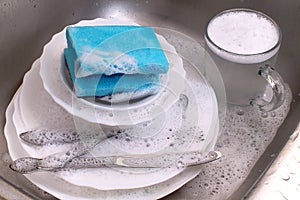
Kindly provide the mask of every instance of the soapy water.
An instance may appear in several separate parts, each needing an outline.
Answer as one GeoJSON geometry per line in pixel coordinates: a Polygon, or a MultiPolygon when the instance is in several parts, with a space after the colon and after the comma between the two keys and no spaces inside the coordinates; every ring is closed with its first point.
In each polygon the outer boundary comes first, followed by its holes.
{"type": "MultiPolygon", "coordinates": [[[[286,102],[281,107],[276,110],[261,117],[262,113],[256,110],[253,110],[253,107],[245,107],[229,106],[226,118],[230,121],[226,126],[226,130],[224,130],[216,145],[216,149],[222,151],[223,157],[221,160],[208,164],[202,166],[202,172],[195,179],[188,183],[176,192],[177,198],[175,198],[172,194],[164,199],[224,199],[234,191],[246,177],[249,171],[269,143],[272,139],[281,123],[282,123],[289,109],[289,104],[291,100],[291,94],[288,90],[286,102]],[[260,148],[257,150],[255,146],[260,148]]],[[[111,198],[117,197],[122,194],[124,198],[131,199],[137,196],[142,196],[146,197],[149,195],[146,190],[141,193],[134,191],[125,194],[122,192],[111,193],[111,198]]],[[[66,187],[80,196],[81,188],[74,185],[66,187]]],[[[51,199],[47,194],[40,192],[45,198],[51,199]]],[[[97,192],[91,189],[90,194],[97,194],[97,192]]],[[[154,191],[156,187],[154,184],[154,191]]]]}
{"type": "Polygon", "coordinates": [[[256,12],[246,9],[234,9],[219,14],[210,21],[207,28],[206,36],[207,44],[214,53],[227,60],[234,62],[248,64],[261,62],[267,60],[277,53],[279,49],[281,40],[281,35],[280,30],[276,23],[270,18],[262,13],[256,12]],[[247,55],[253,55],[248,58],[247,55]]]}
{"type": "MultiPolygon", "coordinates": [[[[272,140],[276,134],[278,129],[285,119],[289,111],[292,98],[292,94],[288,85],[286,85],[286,98],[284,103],[277,109],[268,113],[260,111],[250,106],[244,107],[229,105],[226,115],[226,122],[223,130],[216,144],[215,149],[221,152],[223,156],[220,160],[201,166],[201,171],[197,177],[185,185],[176,192],[176,197],[180,199],[199,199],[222,200],[228,198],[243,183],[250,171],[272,140]]],[[[172,194],[164,199],[175,199],[172,194]]]]}
{"type": "MultiPolygon", "coordinates": [[[[190,49],[191,45],[187,48],[184,44],[180,43],[178,47],[176,44],[176,50],[180,50],[184,52],[180,55],[183,59],[187,76],[185,89],[179,97],[179,101],[172,106],[167,112],[158,105],[153,104],[153,106],[146,109],[144,108],[136,109],[128,113],[127,117],[131,118],[134,122],[134,116],[146,115],[155,112],[162,113],[155,120],[142,123],[134,127],[134,129],[130,128],[117,127],[116,132],[120,132],[116,137],[108,140],[92,149],[90,153],[96,157],[114,155],[121,152],[125,155],[128,154],[142,154],[153,153],[158,154],[174,152],[183,152],[196,150],[204,154],[208,153],[213,147],[219,131],[214,126],[218,123],[217,118],[218,113],[217,105],[214,94],[210,85],[205,80],[201,72],[199,72],[197,61],[202,59],[197,53],[201,52],[200,56],[203,56],[203,47],[190,49]],[[187,57],[191,49],[196,56],[193,58],[187,57]]],[[[102,131],[102,129],[110,129],[113,127],[106,127],[98,124],[88,123],[78,118],[74,117],[75,126],[78,133],[86,134],[86,131],[93,132],[102,131]]],[[[163,36],[173,43],[183,40],[172,37],[172,33],[168,32],[163,36]]],[[[112,112],[107,116],[103,116],[118,119],[118,113],[112,112]]],[[[135,170],[133,172],[122,169],[117,169],[127,173],[146,173],[135,170]]],[[[190,44],[195,44],[194,41],[190,41],[190,44]]],[[[164,92],[170,92],[172,96],[172,91],[161,91],[164,92]]],[[[161,29],[164,34],[166,30],[161,29]]],[[[174,55],[174,51],[169,53],[174,55]]]]}
{"type": "MultiPolygon", "coordinates": [[[[173,105],[169,111],[159,116],[154,121],[149,121],[139,124],[135,127],[116,127],[116,137],[109,139],[90,152],[93,156],[97,157],[103,155],[107,156],[122,152],[124,155],[129,154],[144,154],[156,152],[156,154],[191,151],[197,150],[204,154],[208,153],[217,133],[210,132],[211,124],[216,122],[217,116],[212,116],[217,111],[213,93],[212,94],[211,89],[204,80],[201,74],[187,62],[185,62],[186,72],[188,75],[184,92],[180,96],[178,102],[173,105]],[[201,112],[201,117],[199,116],[201,112]]],[[[77,133],[81,136],[83,136],[97,132],[102,132],[102,129],[110,129],[113,127],[106,127],[98,124],[88,123],[83,120],[73,117],[75,124],[77,133]]],[[[48,140],[49,134],[45,134],[39,141],[43,143],[48,140]]],[[[54,161],[60,165],[64,165],[60,161],[65,162],[65,159],[59,159],[54,161]]],[[[49,163],[49,167],[53,165],[53,159],[50,159],[52,163],[49,163]]],[[[161,109],[158,105],[156,109],[161,109]]],[[[46,149],[51,149],[51,147],[46,147],[46,149]]],[[[113,115],[107,117],[116,117],[113,115]]],[[[82,148],[78,149],[83,152],[82,148]]],[[[72,150],[71,154],[75,153],[72,150]]],[[[140,112],[138,109],[136,113],[140,112]]],[[[85,139],[81,141],[87,141],[85,139]]]]}
{"type": "MultiPolygon", "coordinates": [[[[198,151],[205,154],[209,151],[211,147],[210,143],[218,133],[212,133],[211,129],[217,121],[214,115],[217,111],[216,104],[212,99],[211,93],[206,84],[200,81],[199,74],[192,68],[187,68],[186,71],[188,79],[185,89],[177,101],[167,112],[163,112],[153,120],[144,122],[134,126],[126,127],[113,127],[115,136],[104,141],[99,145],[92,149],[89,153],[95,157],[101,157],[118,155],[121,151],[123,155],[146,155],[150,154],[159,155],[169,153],[177,153],[189,151],[198,151]],[[200,112],[202,117],[200,117],[200,112]]],[[[79,119],[75,119],[75,124],[79,135],[84,135],[86,127],[91,130],[103,129],[102,125],[88,123],[79,119]]],[[[135,170],[116,169],[128,173],[146,173],[135,170]]],[[[166,166],[166,161],[156,159],[157,165],[166,166]]],[[[170,160],[170,165],[174,164],[179,158],[170,160]]],[[[152,169],[156,171],[161,169],[152,169]]]]}
{"type": "Polygon", "coordinates": [[[262,53],[271,49],[276,45],[280,38],[280,34],[276,24],[269,19],[263,15],[247,11],[235,11],[219,15],[212,20],[209,24],[207,30],[209,36],[214,43],[220,47],[225,50],[233,53],[244,54],[255,54],[262,53]]]}
{"type": "MultiPolygon", "coordinates": [[[[288,89],[285,103],[278,109],[270,113],[263,113],[251,107],[228,106],[226,117],[226,123],[221,135],[218,140],[215,149],[221,151],[224,157],[213,163],[203,165],[200,173],[195,179],[188,183],[175,194],[184,199],[220,199],[224,199],[224,196],[228,197],[242,182],[246,177],[252,167],[265,149],[272,140],[278,128],[285,118],[288,112],[291,99],[291,93],[288,89]]],[[[163,125],[165,133],[173,132],[176,128],[176,125],[185,128],[184,124],[190,129],[183,129],[185,134],[193,136],[197,134],[200,142],[194,145],[204,145],[205,139],[209,135],[201,135],[204,131],[188,123],[185,124],[186,117],[193,116],[186,113],[191,112],[195,109],[198,117],[200,111],[189,105],[208,106],[200,102],[196,102],[198,96],[201,100],[210,98],[199,96],[199,91],[208,88],[203,88],[204,84],[199,84],[196,80],[200,77],[194,77],[189,83],[190,88],[181,95],[179,101],[169,110],[173,111],[178,110],[172,115],[173,117],[180,116],[173,121],[172,127],[163,125]],[[192,99],[190,95],[187,91],[192,92],[192,99]]],[[[124,152],[130,153],[131,148],[135,148],[137,144],[133,140],[140,141],[139,145],[145,149],[156,145],[146,132],[140,131],[140,135],[130,134],[130,129],[119,127],[116,131],[117,135],[109,145],[119,147],[125,147],[124,152]]],[[[151,136],[156,136],[156,133],[161,133],[162,129],[157,130],[158,125],[154,123],[163,123],[161,119],[156,121],[145,122],[138,125],[140,127],[151,127],[153,131],[151,136]]],[[[172,135],[171,142],[167,148],[172,148],[178,137],[185,135],[178,132],[176,136],[172,135]]],[[[85,124],[80,123],[78,119],[74,119],[78,126],[75,127],[80,130],[86,130],[85,124]]],[[[93,126],[89,123],[89,133],[99,129],[99,126],[93,126]]],[[[180,138],[174,148],[181,145],[181,142],[193,137],[180,138]]],[[[192,71],[186,71],[190,76],[197,75],[193,69],[189,69],[192,71]]],[[[170,138],[167,133],[164,140],[170,140],[170,138]]],[[[185,143],[189,147],[194,141],[185,143]]],[[[112,128],[102,126],[101,129],[112,128]]],[[[129,200],[131,195],[127,194],[129,200]]],[[[173,199],[172,196],[166,198],[173,199]]]]}
{"type": "MultiPolygon", "coordinates": [[[[112,155],[120,151],[124,154],[160,154],[174,152],[174,153],[197,150],[204,153],[208,153],[210,149],[213,145],[218,132],[212,132],[217,123],[217,105],[214,94],[210,85],[205,80],[202,74],[192,60],[185,58],[185,54],[175,53],[164,49],[168,54],[167,58],[174,56],[180,56],[183,61],[186,73],[185,84],[185,88],[179,97],[178,101],[174,103],[168,111],[164,110],[160,105],[153,103],[149,106],[145,106],[134,110],[129,110],[124,116],[130,119],[134,122],[136,116],[150,115],[154,117],[152,120],[143,122],[132,127],[125,128],[116,126],[116,131],[120,132],[116,137],[111,139],[92,149],[91,154],[96,157],[108,155],[112,155]],[[110,143],[109,149],[108,147],[106,143],[110,143]],[[153,115],[152,112],[160,114],[153,115]]],[[[97,129],[101,130],[106,127],[98,124],[91,124],[85,125],[85,122],[77,118],[74,118],[76,128],[79,133],[85,133],[85,127],[97,131],[97,129]]],[[[164,89],[159,92],[167,92],[171,95],[177,95],[162,81],[159,87],[164,89]]],[[[124,117],[113,110],[107,117],[113,118],[118,125],[118,117],[124,117]]],[[[162,36],[168,38],[171,43],[176,40],[172,37],[172,32],[162,36]]],[[[180,46],[175,46],[176,51],[186,50],[184,45],[180,43],[180,46]]],[[[125,99],[130,99],[132,94],[128,93],[124,93],[125,99]]],[[[201,54],[202,57],[204,49],[200,47],[201,54]]],[[[119,83],[122,84],[122,77],[116,86],[117,88],[119,83]]],[[[109,100],[118,101],[118,94],[117,98],[109,100]]],[[[169,63],[172,65],[176,65],[176,63],[169,63]]],[[[128,107],[130,107],[130,102],[128,101],[128,107]]],[[[173,61],[171,58],[169,62],[173,61]]],[[[143,49],[137,49],[140,51],[143,49]]]]}
{"type": "MultiPolygon", "coordinates": [[[[107,141],[108,147],[118,147],[118,153],[121,147],[126,146],[121,153],[137,153],[135,149],[137,146],[142,150],[148,150],[145,153],[160,150],[164,151],[166,147],[171,152],[182,152],[182,150],[192,150],[193,148],[204,152],[208,152],[207,145],[212,139],[207,130],[202,130],[203,128],[210,129],[211,117],[205,118],[198,122],[200,110],[208,109],[208,115],[213,110],[217,112],[211,101],[211,93],[207,92],[207,85],[198,80],[202,80],[196,70],[191,67],[187,72],[189,75],[189,81],[186,85],[186,91],[180,96],[179,100],[167,114],[173,117],[167,117],[163,115],[154,122],[150,121],[138,125],[138,128],[133,131],[129,128],[117,127],[116,133],[121,136],[107,141]],[[187,121],[184,126],[185,130],[178,131],[178,128],[182,125],[181,120],[187,121]],[[159,134],[164,131],[170,135],[159,134]],[[168,121],[169,125],[163,124],[168,121]],[[168,141],[165,143],[159,140],[168,141]],[[153,131],[144,131],[151,129],[153,131]],[[137,131],[139,127],[141,131],[137,131]],[[203,148],[199,150],[199,146],[203,148]],[[159,125],[156,123],[163,123],[159,125]],[[127,131],[122,131],[124,129],[127,131]]],[[[57,114],[49,114],[45,108],[54,103],[49,101],[49,96],[43,92],[44,95],[40,95],[36,107],[27,114],[34,115],[28,118],[35,121],[35,128],[40,124],[49,128],[59,126],[61,119],[66,118],[67,122],[62,124],[67,127],[73,126],[66,114],[59,115],[60,111],[56,110],[57,114]],[[47,121],[43,120],[45,114],[47,117],[47,121]],[[39,109],[43,110],[42,114],[39,109]]],[[[41,131],[42,135],[38,141],[36,137],[36,132],[31,132],[31,141],[43,144],[50,140],[54,140],[51,144],[40,147],[33,147],[29,150],[30,154],[39,157],[49,156],[49,152],[58,153],[69,149],[62,150],[61,144],[56,144],[64,134],[70,134],[65,143],[78,139],[78,135],[72,135],[75,133],[66,131],[58,131],[58,135],[54,136],[47,132],[41,131]],[[54,151],[61,149],[59,152],[54,151]],[[35,152],[34,155],[30,153],[35,152]]],[[[99,126],[99,124],[87,123],[78,124],[79,119],[73,118],[77,122],[76,131],[83,133],[81,136],[97,133],[102,130],[103,126],[99,126]]],[[[62,166],[65,159],[59,159],[56,157],[51,157],[49,165],[50,167],[54,165],[62,166]]],[[[22,92],[21,105],[29,100],[23,98],[31,93],[25,93],[26,89],[22,92]]],[[[113,151],[113,148],[104,148],[103,154],[109,155],[109,150],[113,151]]],[[[27,76],[27,82],[32,81],[36,79],[31,80],[27,76]]],[[[75,152],[68,152],[72,154],[80,155],[75,152]]],[[[42,164],[47,167],[46,161],[42,164]]],[[[78,150],[83,152],[81,146],[78,150]]],[[[23,110],[28,106],[22,106],[23,110]]],[[[112,128],[106,126],[106,130],[112,128]]],[[[25,137],[26,133],[20,136],[25,137]]],[[[36,69],[34,73],[39,72],[36,69]]],[[[74,146],[68,147],[74,149],[74,146]]],[[[102,144],[98,146],[103,147],[102,144]]],[[[142,151],[138,153],[143,153],[142,151]]]]}
{"type": "MultiPolygon", "coordinates": [[[[289,110],[289,106],[292,99],[291,93],[287,85],[286,100],[283,105],[276,110],[269,113],[261,112],[251,107],[228,106],[228,111],[226,117],[226,123],[222,134],[218,140],[215,148],[219,150],[223,153],[223,157],[218,161],[203,165],[200,174],[193,180],[185,185],[175,193],[182,199],[209,199],[224,199],[234,192],[246,177],[252,167],[268,145],[271,142],[279,127],[285,118],[289,110]]],[[[170,196],[166,197],[166,199],[175,199],[170,196]]]]}

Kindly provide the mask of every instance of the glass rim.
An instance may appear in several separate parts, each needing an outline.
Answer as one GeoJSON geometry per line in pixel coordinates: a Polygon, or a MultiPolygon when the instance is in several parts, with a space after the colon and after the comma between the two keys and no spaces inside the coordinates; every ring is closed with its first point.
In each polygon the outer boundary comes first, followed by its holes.
{"type": "Polygon", "coordinates": [[[205,28],[205,40],[206,40],[213,46],[219,50],[233,56],[246,57],[254,56],[258,56],[270,53],[275,50],[281,45],[282,37],[282,32],[280,28],[276,22],[269,16],[259,11],[247,8],[235,8],[231,9],[225,10],[219,13],[210,19],[205,28]],[[252,53],[248,54],[244,53],[237,53],[230,51],[218,46],[219,45],[215,44],[209,36],[208,31],[208,27],[213,20],[222,15],[227,13],[238,12],[240,11],[254,13],[262,16],[268,20],[274,25],[278,32],[278,39],[275,45],[271,48],[265,51],[257,53],[252,53]]]}

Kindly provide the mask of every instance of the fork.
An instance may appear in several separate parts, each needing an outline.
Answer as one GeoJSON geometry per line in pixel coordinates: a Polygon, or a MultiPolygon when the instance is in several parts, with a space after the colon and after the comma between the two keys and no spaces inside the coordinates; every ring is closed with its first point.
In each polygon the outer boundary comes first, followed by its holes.
{"type": "Polygon", "coordinates": [[[72,130],[54,130],[38,129],[36,130],[28,131],[20,134],[20,138],[27,143],[35,145],[43,145],[54,142],[59,143],[78,143],[72,148],[65,152],[50,155],[43,158],[25,157],[17,159],[10,164],[10,168],[15,171],[23,174],[32,173],[38,171],[50,171],[54,172],[66,169],[95,168],[106,167],[117,167],[140,168],[161,168],[169,166],[174,166],[178,168],[182,168],[200,165],[211,162],[220,158],[223,155],[218,151],[210,151],[207,155],[203,155],[199,152],[195,151],[176,153],[166,153],[151,155],[136,155],[118,156],[96,157],[83,157],[88,151],[106,139],[114,136],[118,133],[110,132],[105,135],[98,133],[88,135],[81,139],[76,131],[72,130]]]}

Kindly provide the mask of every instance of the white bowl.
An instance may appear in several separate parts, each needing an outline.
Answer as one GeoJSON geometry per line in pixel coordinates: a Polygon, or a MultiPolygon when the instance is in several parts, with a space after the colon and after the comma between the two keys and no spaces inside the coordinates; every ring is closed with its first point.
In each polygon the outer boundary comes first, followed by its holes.
{"type": "MultiPolygon", "coordinates": [[[[44,87],[54,100],[57,103],[71,114],[91,122],[112,126],[121,125],[132,125],[147,121],[148,121],[165,112],[177,101],[184,88],[184,84],[185,72],[183,68],[182,59],[178,56],[174,47],[169,44],[162,36],[157,35],[157,36],[170,64],[170,68],[168,73],[166,86],[157,94],[138,103],[130,104],[125,104],[110,106],[98,103],[92,103],[82,98],[76,97],[64,75],[65,62],[64,60],[63,51],[67,46],[65,35],[66,27],[64,30],[54,36],[48,44],[44,48],[40,61],[41,64],[40,75],[43,81],[44,87]]],[[[82,21],[74,25],[83,25],[87,26],[91,25],[111,25],[116,24],[129,25],[134,23],[123,22],[118,20],[114,20],[94,19],[96,20],[82,21]]]]}

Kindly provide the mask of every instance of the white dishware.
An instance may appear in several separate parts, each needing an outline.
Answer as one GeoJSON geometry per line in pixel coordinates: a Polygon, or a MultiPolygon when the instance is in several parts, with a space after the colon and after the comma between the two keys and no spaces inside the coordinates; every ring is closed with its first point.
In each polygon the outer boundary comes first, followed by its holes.
{"type": "MultiPolygon", "coordinates": [[[[55,103],[47,92],[43,88],[42,82],[39,73],[39,61],[37,60],[33,65],[32,70],[25,75],[19,102],[20,106],[20,112],[26,128],[30,130],[38,128],[62,129],[67,128],[71,128],[75,129],[75,125],[72,116],[55,103]]],[[[67,173],[61,173],[61,177],[68,181],[100,189],[127,189],[151,185],[168,179],[183,171],[181,170],[167,168],[163,169],[156,169],[152,170],[146,169],[141,169],[138,173],[134,173],[135,170],[126,169],[126,174],[123,171],[107,168],[105,169],[93,169],[82,174],[81,171],[76,172],[71,175],[67,173]],[[96,181],[102,179],[107,181],[96,181]]],[[[101,143],[98,148],[93,149],[91,153],[96,156],[101,156],[99,152],[105,155],[115,155],[127,153],[117,146],[117,141],[109,140],[101,143]]],[[[54,150],[49,151],[49,148],[31,148],[30,152],[32,157],[38,156],[39,157],[43,157],[56,152],[62,149],[55,146],[54,150]]],[[[92,129],[93,125],[89,122],[87,125],[92,129]]],[[[140,150],[144,148],[143,146],[135,146],[140,150]]],[[[97,125],[95,125],[95,131],[97,131],[97,125]]],[[[156,154],[156,150],[151,152],[156,154]]],[[[24,129],[17,126],[19,129],[24,129]]]]}
{"type": "MultiPolygon", "coordinates": [[[[132,125],[151,120],[152,119],[166,111],[177,101],[184,88],[184,83],[185,73],[182,64],[182,60],[179,55],[177,55],[175,48],[169,44],[162,36],[157,35],[161,45],[170,64],[170,68],[167,77],[166,85],[161,90],[159,93],[138,103],[130,104],[124,104],[111,106],[109,105],[88,101],[85,99],[76,97],[65,76],[65,63],[63,51],[67,46],[65,33],[66,29],[54,35],[49,43],[45,47],[40,59],[41,65],[40,73],[46,90],[54,100],[71,114],[91,122],[112,126],[125,125],[132,125]]],[[[120,24],[124,25],[137,25],[131,22],[125,22],[118,20],[105,20],[100,18],[98,19],[81,21],[73,26],[110,25],[120,24]]]]}
{"type": "MultiPolygon", "coordinates": [[[[213,149],[219,132],[218,105],[214,91],[199,71],[190,63],[186,62],[183,69],[174,67],[174,74],[167,76],[172,84],[169,86],[174,88],[173,95],[171,90],[160,93],[148,102],[161,102],[155,105],[158,110],[152,112],[163,113],[159,115],[150,114],[151,118],[157,116],[153,120],[131,126],[130,135],[120,133],[118,138],[108,139],[90,151],[89,156],[132,155],[136,154],[143,155],[160,154],[174,152],[197,151],[205,155],[213,149]],[[163,101],[158,100],[164,94],[163,101]],[[165,104],[168,109],[163,108],[165,104]]],[[[43,74],[39,59],[33,63],[31,70],[24,77],[23,83],[9,107],[6,114],[7,122],[5,128],[5,136],[8,142],[9,151],[13,160],[27,156],[40,158],[69,149],[73,145],[48,145],[36,148],[22,142],[18,136],[22,132],[38,128],[57,129],[71,128],[76,130],[103,131],[107,131],[114,127],[107,127],[97,123],[93,123],[78,113],[90,114],[94,112],[90,102],[75,97],[72,91],[66,83],[59,67],[45,68],[47,72],[56,69],[56,73],[43,74]],[[78,101],[84,106],[88,106],[88,110],[72,106],[74,101],[78,101]],[[50,75],[56,74],[56,82],[49,82],[51,85],[45,84],[45,78],[51,80],[50,75]],[[55,88],[59,86],[65,89],[55,88]]],[[[63,171],[55,173],[49,172],[38,172],[25,175],[28,179],[42,189],[61,199],[94,199],[98,198],[119,199],[156,199],[168,194],[180,187],[199,173],[200,168],[196,166],[185,168],[167,167],[150,169],[110,168],[77,170],[73,171],[63,171]]],[[[105,124],[114,125],[127,124],[121,117],[121,121],[108,120],[105,124]]],[[[178,58],[173,47],[170,54],[178,58]]],[[[175,59],[176,63],[182,64],[182,60],[175,59]]],[[[58,37],[65,38],[59,34],[53,37],[58,37]]],[[[125,109],[118,107],[121,111],[125,109]]],[[[108,108],[108,113],[112,112],[108,108]]],[[[102,20],[98,18],[97,22],[102,20]]],[[[144,117],[142,121],[148,118],[144,117]]]]}
{"type": "MultiPolygon", "coordinates": [[[[72,116],[55,103],[48,93],[43,88],[42,81],[39,75],[39,60],[34,62],[31,70],[25,75],[20,96],[19,106],[21,115],[26,128],[17,128],[25,131],[25,129],[29,130],[39,128],[50,128],[54,129],[71,128],[76,128],[72,116]]],[[[119,171],[112,169],[100,170],[101,172],[95,174],[95,170],[85,174],[85,178],[90,177],[94,180],[109,178],[110,181],[100,182],[95,182],[88,180],[81,180],[82,174],[78,174],[74,173],[73,176],[65,176],[65,178],[71,182],[76,182],[100,189],[125,189],[151,185],[169,179],[182,171],[182,169],[173,169],[166,168],[164,169],[154,170],[144,169],[135,174],[135,170],[128,169],[119,171]],[[97,174],[100,177],[96,178],[97,174]],[[134,181],[128,181],[132,179],[134,181]]],[[[210,132],[211,124],[216,124],[217,114],[217,106],[215,98],[205,100],[208,102],[201,113],[202,118],[197,124],[203,128],[203,132],[197,132],[197,135],[191,135],[194,144],[186,143],[174,146],[178,148],[177,151],[190,150],[190,151],[197,150],[204,153],[208,153],[214,143],[214,139],[208,137],[216,138],[217,132],[210,132]],[[197,140],[201,140],[200,137],[203,133],[207,139],[207,144],[203,142],[203,146],[198,146],[197,140]],[[211,108],[214,112],[209,111],[211,108]]],[[[157,134],[151,137],[155,140],[165,141],[156,145],[157,148],[147,150],[141,143],[133,143],[136,145],[130,145],[125,138],[121,140],[109,140],[103,143],[91,151],[94,156],[98,156],[131,153],[142,153],[147,154],[162,153],[169,149],[168,145],[175,141],[164,139],[175,134],[166,130],[165,134],[157,134]],[[127,142],[127,146],[121,145],[127,142]]],[[[154,124],[154,132],[156,125],[161,125],[168,129],[170,125],[178,138],[176,141],[183,140],[186,135],[185,131],[176,133],[176,129],[180,130],[182,123],[172,124],[178,114],[174,109],[174,113],[169,111],[169,117],[166,117],[167,124],[169,120],[169,125],[159,124],[154,124]]],[[[49,149],[36,149],[30,148],[26,151],[31,152],[31,156],[36,156],[43,157],[49,154],[49,149]]],[[[146,132],[151,126],[141,127],[136,127],[136,130],[132,133],[136,133],[136,140],[141,142],[143,136],[137,134],[146,132]]],[[[196,95],[202,96],[209,95],[211,91],[202,89],[200,93],[196,95]]],[[[86,125],[92,129],[93,127],[97,131],[98,126],[88,122],[86,125]]],[[[55,148],[58,149],[50,152],[53,153],[64,149],[59,148],[55,148]]],[[[196,110],[196,107],[190,109],[191,111],[196,110]]],[[[194,117],[187,115],[188,119],[194,117]]]]}
{"type": "Polygon", "coordinates": [[[243,106],[253,105],[264,111],[271,111],[279,107],[284,102],[284,81],[277,71],[274,70],[278,52],[280,48],[282,35],[280,28],[275,21],[265,14],[255,10],[240,8],[224,10],[211,19],[208,23],[204,37],[208,51],[221,72],[224,82],[228,103],[243,106]]]}
{"type": "MultiPolygon", "coordinates": [[[[29,180],[42,189],[60,199],[108,199],[158,199],[174,191],[193,178],[199,173],[199,167],[190,167],[172,178],[164,182],[146,187],[137,188],[126,190],[99,190],[88,187],[77,186],[66,181],[52,173],[46,172],[42,172],[25,175],[29,180]]],[[[14,111],[13,104],[20,105],[18,96],[19,92],[17,92],[7,109],[6,114],[5,136],[8,143],[8,148],[13,160],[29,155],[24,148],[24,143],[22,145],[18,136],[19,134],[14,126],[12,119],[14,114],[15,123],[20,123],[20,119],[22,127],[24,123],[21,116],[15,116],[20,115],[20,111],[14,111]]],[[[217,127],[213,131],[216,133],[218,129],[217,127]]],[[[23,127],[23,129],[18,130],[24,130],[28,127],[23,127]]]]}

